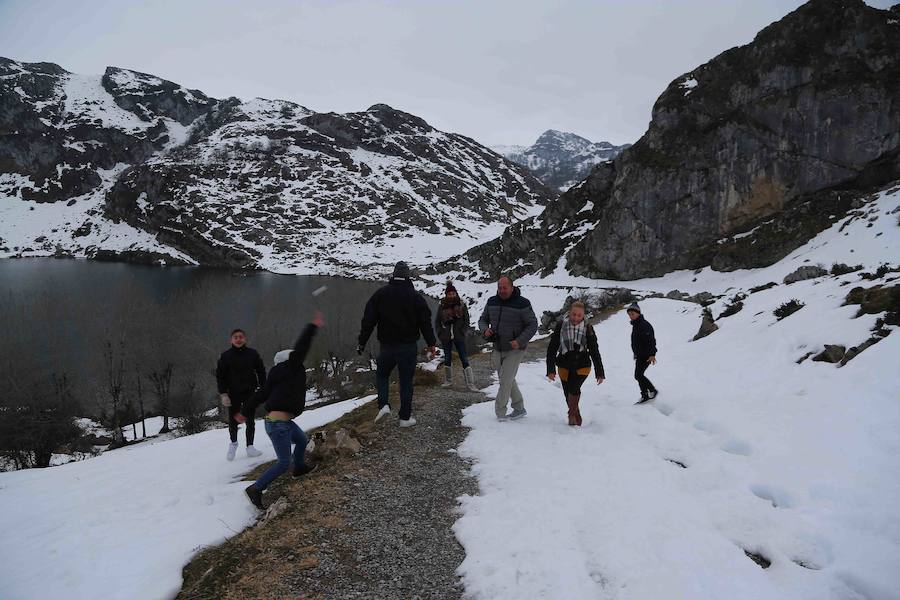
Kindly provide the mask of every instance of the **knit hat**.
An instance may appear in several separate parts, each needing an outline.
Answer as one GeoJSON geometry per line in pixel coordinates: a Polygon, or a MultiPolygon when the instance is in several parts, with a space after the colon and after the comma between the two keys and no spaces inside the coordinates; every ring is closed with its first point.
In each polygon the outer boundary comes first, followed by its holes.
{"type": "Polygon", "coordinates": [[[293,351],[292,349],[286,349],[280,351],[275,354],[273,362],[275,366],[276,365],[288,360],[290,356],[293,351]]]}
{"type": "Polygon", "coordinates": [[[633,302],[630,306],[627,307],[626,312],[630,312],[633,311],[639,314],[641,314],[641,310],[637,302],[633,302]]]}
{"type": "Polygon", "coordinates": [[[452,283],[452,282],[448,281],[446,285],[445,294],[445,295],[451,291],[458,294],[458,293],[455,287],[452,283]]]}
{"type": "Polygon", "coordinates": [[[409,267],[404,261],[398,261],[395,266],[393,271],[392,278],[399,279],[409,279],[411,275],[409,267]]]}

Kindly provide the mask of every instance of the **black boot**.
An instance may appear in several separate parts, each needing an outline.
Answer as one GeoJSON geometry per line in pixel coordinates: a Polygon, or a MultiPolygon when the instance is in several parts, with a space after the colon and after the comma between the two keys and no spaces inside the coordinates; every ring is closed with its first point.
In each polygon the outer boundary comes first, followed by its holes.
{"type": "Polygon", "coordinates": [[[254,504],[258,509],[263,510],[264,508],[262,497],[262,493],[254,484],[249,486],[245,490],[245,492],[252,504],[254,504]]]}

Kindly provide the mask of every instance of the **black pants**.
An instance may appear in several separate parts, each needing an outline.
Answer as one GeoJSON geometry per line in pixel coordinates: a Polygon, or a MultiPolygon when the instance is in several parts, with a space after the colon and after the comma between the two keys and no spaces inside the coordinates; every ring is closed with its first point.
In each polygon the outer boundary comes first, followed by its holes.
{"type": "Polygon", "coordinates": [[[581,387],[588,377],[590,373],[590,369],[569,370],[562,367],[558,367],[562,387],[567,401],[570,395],[581,396],[581,387]],[[581,375],[577,371],[582,371],[581,375]]]}
{"type": "Polygon", "coordinates": [[[639,385],[642,398],[649,398],[649,392],[656,392],[656,388],[648,378],[644,374],[646,370],[650,365],[647,358],[640,358],[635,360],[635,371],[634,376],[639,385]]]}
{"type": "Polygon", "coordinates": [[[379,408],[388,405],[389,382],[391,372],[397,366],[399,377],[399,388],[401,405],[399,412],[399,419],[404,420],[410,419],[412,407],[413,385],[413,379],[415,374],[417,353],[417,344],[413,343],[387,344],[381,344],[380,352],[377,358],[376,381],[379,408]]]}
{"type": "MultiPolygon", "coordinates": [[[[243,404],[249,401],[249,395],[244,396],[231,396],[231,405],[228,409],[228,426],[231,442],[237,442],[238,423],[234,418],[241,410],[243,404]]],[[[254,415],[250,415],[245,422],[246,432],[246,446],[252,446],[254,442],[255,432],[255,424],[254,415]]]]}

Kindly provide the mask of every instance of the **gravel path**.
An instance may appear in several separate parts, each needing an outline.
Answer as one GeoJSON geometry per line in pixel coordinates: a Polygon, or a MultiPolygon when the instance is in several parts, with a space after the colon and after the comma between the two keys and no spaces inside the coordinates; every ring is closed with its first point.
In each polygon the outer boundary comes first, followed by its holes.
{"type": "MultiPolygon", "coordinates": [[[[366,438],[364,450],[354,458],[352,470],[337,477],[344,484],[341,506],[345,526],[324,532],[326,539],[314,542],[319,547],[317,568],[299,572],[291,586],[294,592],[321,599],[356,598],[461,598],[463,591],[455,571],[465,556],[451,529],[458,516],[457,498],[464,494],[477,494],[477,484],[468,471],[468,465],[454,451],[468,431],[460,425],[461,411],[470,404],[487,400],[481,392],[466,392],[461,370],[456,364],[454,388],[446,389],[435,386],[416,386],[414,394],[414,415],[419,422],[414,428],[400,429],[394,416],[383,419],[366,438]]],[[[481,387],[490,383],[489,361],[485,355],[472,361],[478,383],[481,387]]]]}

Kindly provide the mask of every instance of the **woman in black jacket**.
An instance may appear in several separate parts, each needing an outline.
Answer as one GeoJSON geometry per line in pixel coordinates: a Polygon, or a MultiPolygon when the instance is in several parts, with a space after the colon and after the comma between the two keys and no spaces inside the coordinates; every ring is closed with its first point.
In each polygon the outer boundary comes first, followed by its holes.
{"type": "Polygon", "coordinates": [[[466,335],[470,329],[469,315],[466,304],[460,298],[455,287],[448,281],[445,294],[436,313],[434,324],[437,337],[441,343],[444,351],[444,359],[445,381],[441,387],[450,387],[452,383],[452,354],[455,346],[463,367],[466,384],[470,390],[476,390],[474,372],[468,361],[466,345],[466,335]]]}
{"type": "Polygon", "coordinates": [[[316,333],[323,324],[322,314],[317,311],[312,321],[307,325],[292,350],[282,350],[275,355],[275,365],[270,371],[264,387],[252,397],[252,406],[247,407],[238,418],[239,422],[252,418],[258,404],[263,403],[267,412],[265,419],[265,430],[271,441],[277,457],[277,462],[266,470],[255,483],[246,488],[246,494],[253,504],[262,509],[262,492],[278,477],[291,466],[291,445],[294,444],[293,457],[293,476],[302,476],[314,469],[306,465],[304,458],[308,439],[304,431],[293,421],[305,409],[306,379],[306,370],[303,363],[316,333]]]}
{"type": "Polygon", "coordinates": [[[590,373],[592,362],[596,373],[596,382],[601,385],[605,378],[605,374],[594,328],[584,320],[584,303],[577,301],[571,305],[568,315],[555,327],[547,352],[547,378],[555,382],[558,370],[568,408],[568,425],[573,426],[582,426],[582,421],[579,406],[582,385],[590,373]]]}

